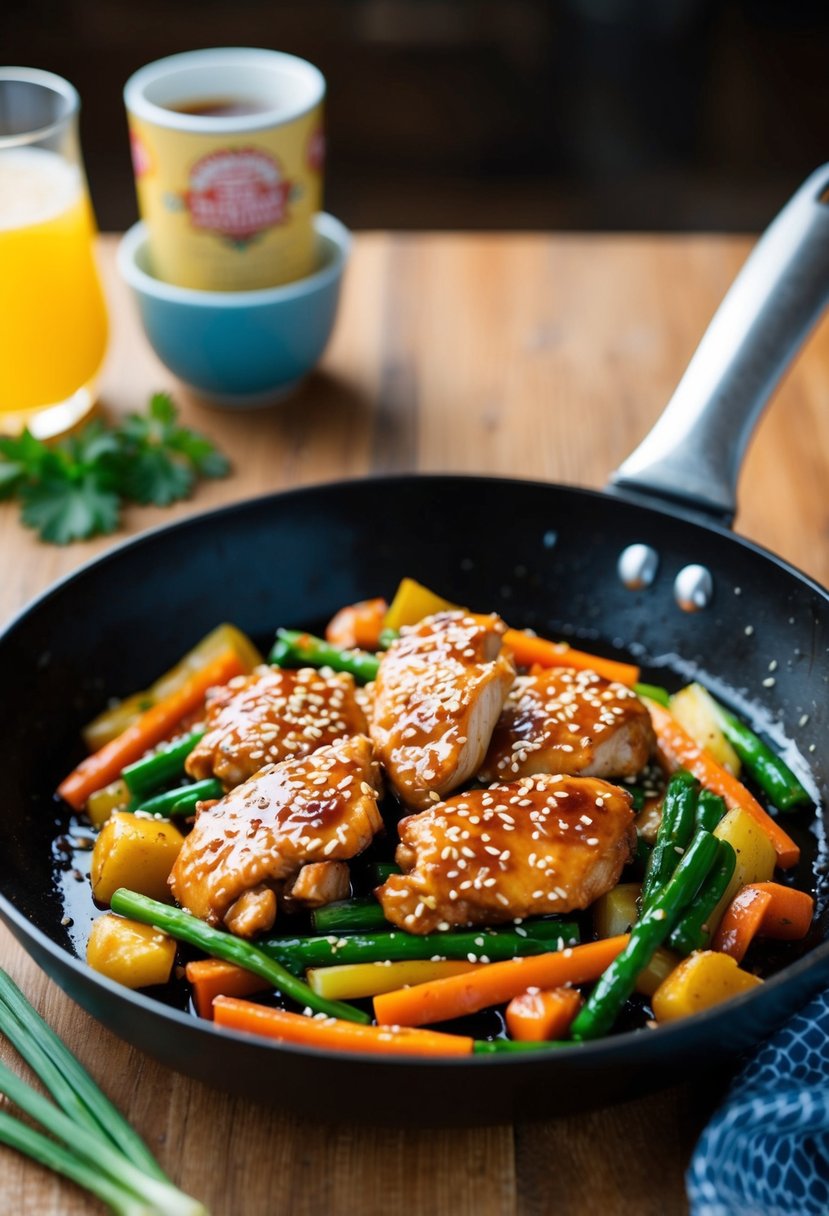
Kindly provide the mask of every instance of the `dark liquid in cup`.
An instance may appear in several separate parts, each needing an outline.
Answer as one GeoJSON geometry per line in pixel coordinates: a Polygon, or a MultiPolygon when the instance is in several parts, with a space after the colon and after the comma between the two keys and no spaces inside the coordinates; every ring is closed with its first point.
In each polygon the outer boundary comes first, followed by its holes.
{"type": "Polygon", "coordinates": [[[214,97],[208,98],[196,99],[170,104],[166,108],[179,113],[196,116],[211,117],[237,117],[263,113],[273,107],[259,99],[236,97],[214,97]]]}

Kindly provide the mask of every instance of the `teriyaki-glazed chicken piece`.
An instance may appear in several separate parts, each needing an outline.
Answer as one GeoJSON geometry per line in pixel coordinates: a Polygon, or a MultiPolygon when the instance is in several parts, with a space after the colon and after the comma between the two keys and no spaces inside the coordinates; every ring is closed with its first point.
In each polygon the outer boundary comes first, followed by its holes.
{"type": "Polygon", "coordinates": [[[622,870],[633,854],[636,840],[630,794],[599,779],[558,775],[533,775],[505,785],[469,791],[401,821],[396,861],[404,872],[390,877],[376,892],[388,920],[410,933],[425,934],[437,929],[512,921],[517,918],[582,910],[615,886],[622,870]]]}
{"type": "MultiPolygon", "coordinates": [[[[368,737],[357,735],[317,749],[310,755],[267,766],[216,802],[200,805],[192,832],[186,837],[169,879],[173,895],[185,909],[214,925],[223,924],[242,937],[272,928],[277,914],[277,895],[288,882],[291,887],[306,864],[350,860],[366,848],[383,823],[377,806],[380,778],[368,737]]],[[[315,870],[313,888],[319,887],[320,872],[315,870]]]]}
{"type": "Polygon", "coordinates": [[[370,733],[379,757],[392,785],[406,804],[424,809],[461,785],[479,769],[514,676],[512,660],[500,652],[505,625],[497,616],[473,616],[460,611],[439,613],[401,631],[401,636],[382,657],[375,685],[370,733]]]}
{"type": "Polygon", "coordinates": [[[633,777],[644,768],[656,744],[649,713],[632,689],[619,683],[611,682],[592,671],[567,668],[551,668],[537,674],[516,678],[492,737],[479,777],[485,781],[508,781],[538,773],[559,773],[603,777],[633,777]]]}
{"type": "Polygon", "coordinates": [[[355,684],[351,675],[308,668],[290,670],[260,665],[252,674],[236,677],[225,686],[212,691],[207,702],[205,735],[188,757],[185,765],[187,773],[196,780],[216,776],[228,790],[243,782],[267,764],[280,762],[290,757],[307,755],[320,747],[350,735],[363,734],[368,730],[365,717],[355,697],[355,684]]]}

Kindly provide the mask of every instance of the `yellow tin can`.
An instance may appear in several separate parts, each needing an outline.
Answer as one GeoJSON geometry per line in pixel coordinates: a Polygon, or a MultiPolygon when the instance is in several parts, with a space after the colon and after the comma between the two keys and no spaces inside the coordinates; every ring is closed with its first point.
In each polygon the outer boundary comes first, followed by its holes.
{"type": "Polygon", "coordinates": [[[234,291],[271,287],[303,278],[316,270],[313,219],[322,206],[324,143],[322,116],[325,82],[318,68],[295,56],[257,48],[226,48],[182,53],[145,66],[131,77],[124,90],[140,214],[148,226],[153,273],[160,279],[187,288],[234,291]]]}

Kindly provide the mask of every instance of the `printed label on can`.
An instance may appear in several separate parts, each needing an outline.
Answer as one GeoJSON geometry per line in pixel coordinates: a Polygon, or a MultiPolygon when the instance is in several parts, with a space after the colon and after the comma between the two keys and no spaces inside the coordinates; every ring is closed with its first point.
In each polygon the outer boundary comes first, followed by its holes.
{"type": "Polygon", "coordinates": [[[191,167],[185,201],[193,227],[213,232],[237,245],[243,246],[268,229],[285,223],[289,218],[288,206],[292,185],[286,178],[278,161],[267,153],[255,148],[217,150],[204,157],[191,167]]]}

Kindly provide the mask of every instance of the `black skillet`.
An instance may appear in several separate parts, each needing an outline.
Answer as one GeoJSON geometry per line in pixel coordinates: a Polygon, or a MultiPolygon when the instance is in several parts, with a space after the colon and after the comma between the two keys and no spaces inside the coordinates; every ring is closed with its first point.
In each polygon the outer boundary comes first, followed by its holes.
{"type": "MultiPolygon", "coordinates": [[[[108,553],[39,597],[0,637],[3,700],[0,712],[0,914],[25,947],[61,988],[120,1036],[179,1070],[220,1087],[316,1116],[425,1124],[492,1122],[594,1106],[667,1083],[744,1049],[771,1031],[829,979],[828,918],[822,914],[806,952],[750,994],[687,1022],[621,1033],[595,1044],[570,1046],[540,1055],[415,1062],[305,1050],[221,1032],[147,995],[132,993],[91,972],[73,953],[51,859],[52,843],[63,821],[51,791],[79,755],[79,728],[110,698],[143,686],[218,622],[228,618],[265,644],[276,626],[319,623],[345,602],[392,591],[402,574],[412,575],[457,601],[502,612],[512,623],[636,657],[649,677],[676,685],[693,674],[796,745],[809,762],[817,803],[825,803],[829,781],[829,594],[776,557],[729,533],[737,468],[754,422],[778,377],[829,296],[829,210],[819,201],[829,182],[829,165],[810,178],[764,236],[721,307],[660,423],[614,478],[610,496],[562,486],[486,478],[416,476],[352,482],[282,493],[221,509],[147,534],[108,553]]],[[[798,885],[822,889],[822,811],[788,819],[805,852],[798,885]]]]}

